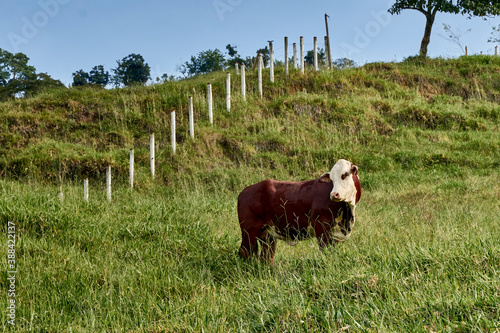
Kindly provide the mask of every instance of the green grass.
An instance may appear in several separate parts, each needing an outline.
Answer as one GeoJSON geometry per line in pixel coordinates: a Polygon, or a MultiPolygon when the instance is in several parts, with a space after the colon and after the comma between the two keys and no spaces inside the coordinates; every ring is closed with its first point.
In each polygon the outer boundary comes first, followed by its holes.
{"type": "MultiPolygon", "coordinates": [[[[157,86],[105,91],[72,89],[7,103],[0,103],[0,214],[2,235],[7,235],[7,221],[15,222],[17,231],[16,331],[73,332],[325,332],[349,331],[412,332],[493,332],[500,329],[500,171],[499,100],[500,58],[477,56],[451,60],[435,59],[410,59],[403,63],[371,64],[353,70],[302,74],[294,73],[286,80],[278,71],[275,84],[267,83],[263,101],[255,95],[255,73],[249,72],[247,103],[241,101],[235,82],[231,115],[224,112],[224,72],[157,86]],[[262,179],[299,180],[313,178],[330,169],[337,158],[347,158],[359,166],[363,192],[352,237],[335,248],[320,252],[314,239],[292,247],[279,242],[274,266],[241,260],[237,254],[240,238],[236,207],[237,196],[244,187],[262,179]],[[149,179],[148,136],[153,130],[158,142],[156,180],[149,179]],[[205,88],[212,81],[216,101],[215,124],[211,126],[205,113],[205,88]],[[173,155],[169,146],[170,110],[178,111],[178,153],[173,155]],[[187,126],[187,98],[195,96],[196,140],[190,141],[187,126]],[[133,146],[136,152],[136,184],[133,191],[128,189],[128,150],[133,146]],[[104,187],[104,167],[110,163],[113,169],[113,202],[106,202],[104,187]],[[83,177],[90,178],[90,201],[83,202],[83,177]],[[62,187],[63,202],[57,197],[62,187]]],[[[6,304],[8,287],[6,270],[0,270],[0,299],[6,304]]],[[[7,245],[0,248],[1,266],[7,267],[7,245]]],[[[6,311],[1,312],[1,330],[10,329],[6,311]]]]}

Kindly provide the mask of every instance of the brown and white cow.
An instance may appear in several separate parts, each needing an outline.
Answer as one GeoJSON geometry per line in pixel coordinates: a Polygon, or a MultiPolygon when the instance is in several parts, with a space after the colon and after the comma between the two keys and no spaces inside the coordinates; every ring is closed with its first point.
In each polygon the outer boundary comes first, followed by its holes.
{"type": "Polygon", "coordinates": [[[320,248],[346,240],[350,235],[355,222],[355,207],[361,196],[360,182],[358,176],[358,167],[341,158],[329,172],[325,173],[317,179],[299,182],[284,182],[273,180],[265,180],[245,188],[238,197],[238,215],[242,236],[242,242],[238,253],[245,258],[250,258],[258,253],[257,241],[261,244],[261,260],[273,263],[277,239],[284,240],[293,245],[302,240],[313,237],[317,238],[320,248]]]}

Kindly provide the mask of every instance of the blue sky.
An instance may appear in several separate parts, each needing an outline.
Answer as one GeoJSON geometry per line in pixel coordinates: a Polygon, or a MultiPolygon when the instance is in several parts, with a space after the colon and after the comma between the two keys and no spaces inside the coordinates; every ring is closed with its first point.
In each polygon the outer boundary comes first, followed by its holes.
{"type": "MultiPolygon", "coordinates": [[[[116,66],[116,61],[132,53],[140,53],[151,67],[153,78],[162,74],[179,75],[177,67],[201,51],[217,48],[225,52],[226,44],[233,44],[242,56],[254,55],[256,50],[266,46],[268,40],[274,40],[275,59],[284,60],[284,36],[288,36],[291,55],[293,42],[299,43],[299,37],[304,36],[305,50],[312,49],[314,36],[318,36],[318,46],[323,47],[325,31],[324,14],[328,12],[333,58],[347,57],[361,64],[377,61],[400,61],[408,56],[417,54],[423,33],[425,20],[423,15],[416,11],[406,11],[396,16],[388,15],[387,10],[394,1],[382,0],[362,0],[354,1],[318,0],[304,1],[286,0],[187,0],[181,1],[139,0],[2,0],[0,15],[0,47],[11,52],[24,52],[30,59],[30,64],[35,66],[38,72],[45,72],[67,85],[72,82],[72,73],[80,69],[88,71],[94,66],[103,65],[108,70],[116,66]]],[[[429,48],[429,56],[456,57],[462,54],[459,47],[439,36],[444,34],[443,23],[450,24],[453,30],[471,31],[463,36],[463,41],[468,47],[470,53],[494,53],[494,45],[487,42],[492,26],[500,25],[500,17],[484,20],[478,18],[468,19],[463,16],[438,13],[429,48]]]]}

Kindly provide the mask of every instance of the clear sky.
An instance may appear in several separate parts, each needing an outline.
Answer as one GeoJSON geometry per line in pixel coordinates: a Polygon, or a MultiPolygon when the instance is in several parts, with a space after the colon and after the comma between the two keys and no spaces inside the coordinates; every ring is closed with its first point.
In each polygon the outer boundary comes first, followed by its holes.
{"type": "MultiPolygon", "coordinates": [[[[180,75],[177,68],[191,57],[204,50],[217,48],[224,52],[227,44],[237,46],[237,50],[243,57],[255,55],[256,50],[266,46],[268,40],[274,40],[275,59],[284,60],[284,36],[288,36],[291,56],[293,42],[299,43],[299,37],[304,36],[305,50],[312,50],[314,36],[318,36],[318,47],[324,47],[325,24],[323,14],[328,13],[333,59],[347,57],[362,65],[368,62],[383,61],[399,61],[418,52],[424,29],[425,16],[416,11],[406,11],[394,17],[386,12],[394,0],[355,0],[351,1],[323,0],[298,1],[292,0],[188,0],[181,1],[153,0],[0,0],[0,47],[10,52],[21,52],[26,54],[37,71],[46,73],[68,85],[72,82],[72,73],[80,69],[89,72],[93,66],[104,65],[106,70],[116,67],[116,61],[132,53],[141,54],[150,66],[153,79],[165,73],[176,76],[180,75]]],[[[456,57],[462,54],[457,45],[439,36],[444,34],[443,23],[451,24],[452,30],[465,32],[472,29],[461,38],[471,53],[494,53],[494,44],[486,43],[491,33],[491,27],[500,24],[500,17],[485,20],[478,18],[468,19],[464,16],[438,13],[429,47],[429,56],[456,57]]]]}

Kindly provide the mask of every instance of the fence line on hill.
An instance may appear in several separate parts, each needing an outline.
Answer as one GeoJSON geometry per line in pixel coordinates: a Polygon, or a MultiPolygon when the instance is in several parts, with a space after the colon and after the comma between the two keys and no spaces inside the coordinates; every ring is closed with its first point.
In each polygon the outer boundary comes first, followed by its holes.
{"type": "MultiPolygon", "coordinates": [[[[257,77],[258,83],[257,94],[261,100],[263,97],[263,57],[260,52],[257,57],[257,77]]],[[[240,75],[241,83],[241,98],[246,103],[246,67],[244,63],[240,64],[236,63],[235,68],[236,75],[240,75]]],[[[188,96],[188,113],[189,131],[191,139],[195,140],[194,129],[194,105],[193,96],[188,96]]],[[[208,115],[209,123],[213,126],[213,105],[214,97],[212,93],[212,84],[208,82],[206,99],[208,107],[208,115]]],[[[154,133],[150,133],[150,168],[151,178],[155,180],[155,140],[154,133]]],[[[172,154],[176,154],[176,117],[175,110],[171,112],[171,144],[172,154]]],[[[226,111],[231,113],[231,75],[229,71],[226,74],[226,111]]],[[[129,174],[129,181],[130,189],[134,189],[134,148],[130,149],[129,174]]],[[[111,165],[106,166],[106,194],[108,202],[112,202],[111,187],[111,165]]],[[[269,68],[269,79],[272,84],[274,81],[274,56],[273,41],[269,41],[270,58],[271,64],[269,68]]],[[[300,73],[305,73],[304,45],[302,36],[300,36],[300,73]]],[[[284,67],[285,67],[284,74],[286,78],[289,74],[288,62],[288,37],[284,37],[285,50],[284,51],[285,58],[284,67]]],[[[317,47],[317,37],[313,37],[313,42],[314,48],[313,71],[319,71],[317,47]]],[[[89,179],[85,178],[83,184],[83,201],[89,202],[89,179]]],[[[293,66],[296,71],[299,67],[297,53],[297,45],[293,42],[293,66]]],[[[494,55],[499,57],[499,47],[495,45],[494,55]]],[[[64,196],[61,189],[59,195],[61,202],[64,196]]],[[[467,56],[468,50],[466,45],[465,50],[467,56]]],[[[325,43],[329,42],[325,35],[325,43]]]]}

